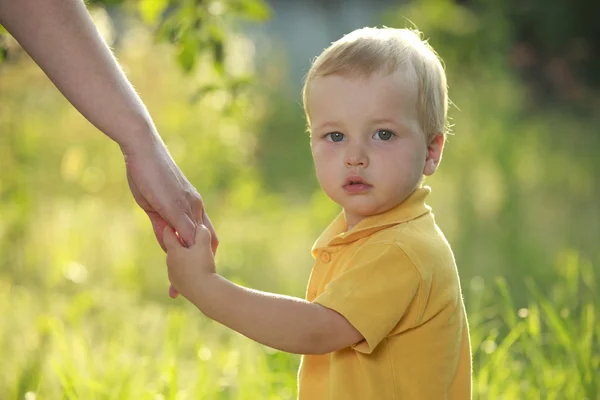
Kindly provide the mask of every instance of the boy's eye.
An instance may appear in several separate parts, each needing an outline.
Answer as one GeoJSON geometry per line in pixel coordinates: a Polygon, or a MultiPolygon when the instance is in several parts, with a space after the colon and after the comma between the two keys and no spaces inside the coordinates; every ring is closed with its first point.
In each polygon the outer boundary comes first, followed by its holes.
{"type": "Polygon", "coordinates": [[[344,136],[345,135],[339,132],[331,132],[333,133],[328,133],[326,136],[330,141],[335,142],[339,142],[343,140],[344,136]]]}
{"type": "Polygon", "coordinates": [[[377,140],[382,140],[386,141],[391,139],[391,138],[396,135],[391,131],[387,130],[377,130],[374,135],[373,138],[377,140]]]}

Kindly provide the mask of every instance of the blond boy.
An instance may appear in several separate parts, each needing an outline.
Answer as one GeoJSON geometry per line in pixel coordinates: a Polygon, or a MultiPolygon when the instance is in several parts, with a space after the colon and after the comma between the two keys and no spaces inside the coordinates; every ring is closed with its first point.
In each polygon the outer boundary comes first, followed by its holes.
{"type": "Polygon", "coordinates": [[[431,189],[422,186],[423,177],[435,173],[441,159],[446,132],[447,94],[445,72],[435,52],[411,30],[365,28],[353,32],[334,43],[315,60],[307,76],[303,95],[317,177],[324,192],[344,210],[319,237],[311,251],[316,260],[308,286],[306,300],[256,291],[233,284],[216,273],[208,229],[199,226],[195,247],[184,248],[170,229],[165,231],[169,279],[177,290],[209,317],[262,344],[288,352],[303,354],[299,375],[299,398],[303,400],[338,399],[469,399],[471,395],[471,363],[468,327],[457,271],[452,252],[425,201],[431,189]]]}

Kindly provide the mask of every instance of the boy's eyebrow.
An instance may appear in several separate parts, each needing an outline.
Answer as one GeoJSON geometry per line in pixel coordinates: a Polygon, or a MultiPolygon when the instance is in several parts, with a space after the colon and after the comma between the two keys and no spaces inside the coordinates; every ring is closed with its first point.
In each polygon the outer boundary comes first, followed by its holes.
{"type": "MultiPolygon", "coordinates": [[[[400,127],[404,127],[401,121],[392,118],[384,117],[382,118],[376,118],[371,121],[372,124],[391,124],[400,127]]],[[[343,124],[339,122],[335,121],[325,121],[325,122],[315,125],[313,129],[318,130],[322,130],[327,128],[332,129],[339,129],[343,124]]]]}
{"type": "Polygon", "coordinates": [[[371,122],[374,124],[386,124],[393,125],[394,128],[399,130],[402,131],[409,129],[410,125],[407,121],[402,118],[396,118],[398,119],[390,118],[378,118],[380,119],[375,119],[371,122]]]}
{"type": "Polygon", "coordinates": [[[399,125],[400,123],[400,122],[390,118],[378,118],[371,121],[375,124],[392,124],[399,125]]]}
{"type": "Polygon", "coordinates": [[[337,122],[333,121],[326,121],[324,122],[319,124],[315,126],[315,129],[319,130],[327,128],[339,128],[340,126],[341,125],[337,122]]]}

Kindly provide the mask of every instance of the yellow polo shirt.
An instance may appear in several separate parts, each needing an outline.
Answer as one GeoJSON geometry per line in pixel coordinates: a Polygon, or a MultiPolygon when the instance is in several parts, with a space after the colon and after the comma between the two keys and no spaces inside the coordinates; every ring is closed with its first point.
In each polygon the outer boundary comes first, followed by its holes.
{"type": "Polygon", "coordinates": [[[344,216],[340,214],[316,241],[311,252],[316,260],[307,288],[307,299],[339,312],[366,338],[354,346],[324,355],[304,355],[300,366],[298,395],[300,400],[382,400],[403,399],[414,400],[471,399],[471,357],[468,325],[456,266],[451,248],[435,222],[431,209],[424,202],[430,190],[427,186],[415,190],[403,203],[384,213],[366,218],[348,232],[344,216]]]}

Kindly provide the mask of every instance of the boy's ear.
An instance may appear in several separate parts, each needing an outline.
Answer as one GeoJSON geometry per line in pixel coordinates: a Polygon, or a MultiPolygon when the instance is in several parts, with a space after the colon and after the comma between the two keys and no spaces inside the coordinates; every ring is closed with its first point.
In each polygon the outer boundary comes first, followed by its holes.
{"type": "Polygon", "coordinates": [[[427,152],[424,169],[423,171],[423,175],[430,176],[435,172],[441,161],[443,149],[445,141],[444,135],[438,134],[433,137],[430,141],[427,148],[427,152]]]}

